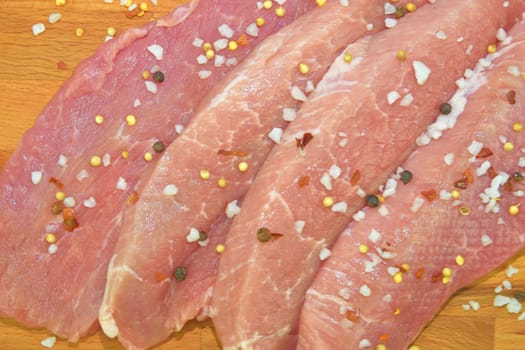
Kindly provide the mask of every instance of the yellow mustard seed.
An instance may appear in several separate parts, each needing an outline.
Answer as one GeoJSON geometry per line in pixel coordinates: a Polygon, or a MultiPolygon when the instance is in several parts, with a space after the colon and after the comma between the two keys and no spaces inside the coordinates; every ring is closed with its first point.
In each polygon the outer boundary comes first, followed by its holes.
{"type": "Polygon", "coordinates": [[[126,121],[129,126],[134,126],[136,123],[136,117],[133,115],[131,114],[126,116],[126,121]]]}
{"type": "Polygon", "coordinates": [[[396,273],[393,276],[393,278],[394,282],[398,283],[398,284],[402,282],[403,278],[402,272],[400,271],[396,273]]]}
{"type": "Polygon", "coordinates": [[[127,159],[129,156],[129,152],[126,150],[122,150],[121,154],[122,158],[127,159]]]}
{"type": "Polygon", "coordinates": [[[55,2],[56,6],[64,6],[66,4],[66,0],[56,0],[55,2]]]}
{"type": "Polygon", "coordinates": [[[143,11],[148,11],[149,7],[148,9],[148,4],[146,2],[142,2],[140,5],[140,9],[143,11]]]}
{"type": "Polygon", "coordinates": [[[273,2],[269,0],[265,0],[263,3],[263,7],[264,9],[268,9],[272,8],[273,4],[273,2]]]}
{"type": "Polygon", "coordinates": [[[459,266],[463,266],[465,261],[463,256],[459,255],[457,255],[455,259],[457,265],[459,266]]]}
{"type": "Polygon", "coordinates": [[[244,172],[248,170],[248,163],[243,161],[238,164],[238,170],[242,172],[244,172]]]}
{"type": "Polygon", "coordinates": [[[112,36],[112,37],[115,36],[116,32],[116,29],[113,27],[108,27],[107,30],[107,35],[112,36]]]}
{"type": "Polygon", "coordinates": [[[148,70],[144,70],[142,73],[142,77],[145,81],[146,80],[150,78],[150,72],[148,70]]]}
{"type": "Polygon", "coordinates": [[[57,191],[59,192],[56,192],[55,197],[58,201],[61,201],[65,199],[65,193],[61,191],[57,191]]]}
{"type": "Polygon", "coordinates": [[[398,50],[396,54],[396,56],[398,59],[403,61],[407,59],[407,54],[405,50],[398,50]]]}
{"type": "Polygon", "coordinates": [[[407,3],[405,7],[408,12],[414,12],[417,8],[415,4],[410,2],[411,3],[407,3]]]}
{"type": "Polygon", "coordinates": [[[386,345],[382,344],[378,344],[376,347],[376,350],[387,350],[387,349],[386,345]]]}
{"type": "Polygon", "coordinates": [[[457,199],[460,197],[460,192],[458,190],[455,190],[451,191],[451,194],[452,198],[457,199]]]}
{"type": "Polygon", "coordinates": [[[394,316],[395,314],[396,316],[400,314],[400,309],[401,308],[397,307],[394,312],[394,316]]]}
{"type": "Polygon", "coordinates": [[[201,178],[205,180],[209,179],[210,177],[210,172],[208,170],[204,169],[200,170],[200,174],[199,172],[201,178]]]}
{"type": "Polygon", "coordinates": [[[369,247],[368,246],[364,244],[360,244],[359,247],[359,251],[360,253],[365,254],[369,251],[369,247]]]}
{"type": "Polygon", "coordinates": [[[324,196],[322,203],[324,207],[330,207],[334,204],[334,200],[333,197],[327,196],[325,198],[324,196]]]}
{"type": "Polygon", "coordinates": [[[143,157],[144,159],[145,160],[149,162],[150,161],[153,159],[153,154],[150,152],[146,152],[143,157]]]}
{"type": "Polygon", "coordinates": [[[445,275],[442,279],[442,283],[444,284],[448,284],[450,282],[451,278],[446,276],[445,275]]]}
{"type": "Polygon", "coordinates": [[[496,45],[495,44],[491,44],[487,46],[487,52],[490,53],[495,53],[497,49],[496,45]]]}
{"type": "Polygon", "coordinates": [[[100,166],[102,162],[101,157],[97,155],[93,155],[90,159],[90,165],[94,167],[96,167],[100,166]]]}
{"type": "Polygon", "coordinates": [[[507,152],[510,152],[514,150],[514,146],[513,143],[509,142],[505,142],[503,146],[503,150],[507,152]]]}
{"type": "Polygon", "coordinates": [[[264,26],[265,22],[265,19],[261,17],[258,17],[255,22],[257,26],[257,27],[261,27],[264,26]]]}
{"type": "Polygon", "coordinates": [[[145,12],[146,11],[141,10],[138,14],[137,12],[137,17],[141,17],[144,16],[145,12]]]}
{"type": "Polygon", "coordinates": [[[237,49],[238,48],[238,44],[237,42],[232,40],[228,42],[228,46],[229,50],[233,51],[237,49]]]}
{"type": "Polygon", "coordinates": [[[410,270],[410,265],[407,263],[405,263],[400,266],[407,272],[410,270]]]}
{"type": "Polygon", "coordinates": [[[221,188],[225,188],[227,185],[227,180],[225,178],[221,177],[222,178],[219,178],[218,182],[218,186],[221,188]]]}
{"type": "Polygon", "coordinates": [[[320,7],[326,4],[326,0],[316,0],[316,4],[320,7]]]}
{"type": "Polygon", "coordinates": [[[217,244],[216,247],[216,252],[220,254],[222,254],[224,252],[225,248],[226,247],[222,244],[217,244]]]}
{"type": "Polygon", "coordinates": [[[203,45],[203,49],[204,51],[208,51],[212,49],[212,44],[208,42],[205,42],[203,45]]]}
{"type": "Polygon", "coordinates": [[[343,58],[346,63],[350,63],[353,59],[353,56],[349,53],[345,53],[343,57],[343,58]]]}
{"type": "Polygon", "coordinates": [[[513,131],[517,132],[521,132],[523,129],[523,124],[518,122],[513,124],[513,131]]]}
{"type": "Polygon", "coordinates": [[[284,7],[280,6],[278,6],[275,10],[275,12],[276,16],[281,17],[283,17],[285,15],[285,11],[284,7]]]}
{"type": "Polygon", "coordinates": [[[125,7],[130,7],[133,3],[133,1],[131,0],[127,0],[124,4],[125,7]]]}
{"type": "Polygon", "coordinates": [[[309,68],[307,64],[303,63],[299,63],[298,68],[299,72],[303,74],[307,74],[309,72],[309,68]]]}
{"type": "Polygon", "coordinates": [[[104,117],[101,115],[97,115],[96,114],[95,119],[96,124],[100,125],[101,124],[104,122],[104,117]]]}
{"type": "Polygon", "coordinates": [[[409,347],[408,350],[421,350],[420,347],[416,345],[413,345],[409,347]]]}
{"type": "Polygon", "coordinates": [[[511,205],[508,210],[510,215],[516,216],[519,212],[519,204],[515,205],[511,205]]]}
{"type": "Polygon", "coordinates": [[[213,59],[215,56],[215,51],[211,49],[209,50],[207,50],[205,54],[206,58],[209,60],[213,59]]]}
{"type": "Polygon", "coordinates": [[[75,33],[76,36],[79,37],[83,36],[85,32],[84,29],[79,27],[80,28],[76,28],[75,33]]]}
{"type": "Polygon", "coordinates": [[[451,277],[452,275],[452,269],[448,267],[446,267],[442,269],[442,275],[445,277],[451,277]]]}
{"type": "Polygon", "coordinates": [[[46,242],[51,243],[55,243],[56,241],[56,236],[52,233],[47,233],[45,236],[45,238],[46,242]]]}

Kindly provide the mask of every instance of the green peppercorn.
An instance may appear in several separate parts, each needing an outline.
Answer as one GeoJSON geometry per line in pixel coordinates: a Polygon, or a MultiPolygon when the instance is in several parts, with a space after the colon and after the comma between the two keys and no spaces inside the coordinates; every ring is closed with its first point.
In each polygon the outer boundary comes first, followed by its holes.
{"type": "Polygon", "coordinates": [[[56,201],[52,204],[51,208],[51,212],[54,216],[55,215],[61,214],[64,207],[62,201],[56,201]]]}
{"type": "Polygon", "coordinates": [[[380,204],[380,200],[378,196],[373,194],[370,194],[365,197],[365,202],[367,206],[371,208],[375,208],[379,206],[380,204]]]}
{"type": "Polygon", "coordinates": [[[404,184],[408,184],[412,179],[413,178],[413,174],[411,172],[407,170],[403,170],[400,174],[400,179],[404,184]]]}
{"type": "Polygon", "coordinates": [[[183,266],[176,267],[173,273],[174,278],[178,281],[182,281],[186,279],[187,275],[187,268],[183,266]]]}
{"type": "Polygon", "coordinates": [[[157,71],[153,73],[153,80],[159,83],[161,83],[165,80],[165,76],[161,71],[157,71]]]}
{"type": "Polygon", "coordinates": [[[199,241],[206,241],[208,237],[206,232],[202,231],[199,231],[199,241]]]}
{"type": "Polygon", "coordinates": [[[262,242],[266,242],[270,240],[271,238],[271,233],[269,229],[263,227],[258,229],[256,235],[257,239],[262,242]]]}
{"type": "Polygon", "coordinates": [[[404,16],[406,14],[406,10],[405,9],[403,6],[397,6],[396,9],[395,16],[399,18],[404,16]]]}
{"type": "Polygon", "coordinates": [[[442,103],[440,106],[440,113],[446,115],[450,114],[452,110],[452,106],[448,103],[442,103]]]}
{"type": "Polygon", "coordinates": [[[165,146],[162,141],[157,141],[153,144],[153,148],[155,152],[160,153],[164,151],[165,150],[165,146]]]}

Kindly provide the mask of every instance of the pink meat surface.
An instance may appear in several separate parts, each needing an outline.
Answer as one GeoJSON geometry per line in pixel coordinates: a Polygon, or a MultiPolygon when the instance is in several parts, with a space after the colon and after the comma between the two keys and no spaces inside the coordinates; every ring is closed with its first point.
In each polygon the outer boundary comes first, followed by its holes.
{"type": "Polygon", "coordinates": [[[117,240],[123,209],[136,200],[135,186],[139,178],[149,172],[160,156],[151,148],[158,140],[167,145],[177,136],[177,132],[192,117],[196,106],[210,88],[248,54],[262,38],[284,26],[311,7],[306,1],[286,1],[286,16],[280,18],[272,11],[257,8],[256,1],[220,1],[201,0],[177,8],[168,16],[139,29],[130,30],[101,46],[94,56],[80,64],[71,78],[65,83],[36,120],[34,127],[25,134],[18,149],[6,165],[0,177],[0,312],[3,317],[12,317],[30,327],[46,327],[58,335],[73,341],[97,328],[98,309],[103,297],[107,268],[117,240]],[[64,192],[66,199],[61,203],[72,207],[78,226],[72,231],[66,230],[61,214],[54,215],[50,212],[57,192],[64,192]],[[204,55],[203,41],[214,44],[215,59],[208,61],[204,55]],[[233,51],[223,47],[226,42],[241,38],[242,45],[233,51]],[[52,233],[57,241],[51,245],[45,240],[46,233],[52,233]],[[93,155],[100,157],[101,165],[89,165],[93,155]],[[257,17],[265,18],[265,25],[258,28],[255,23],[257,17]],[[155,75],[156,70],[164,73],[164,81],[155,75]],[[144,80],[143,71],[149,72],[150,78],[144,80]],[[151,162],[143,158],[147,153],[152,156],[151,162]]]}
{"type": "Polygon", "coordinates": [[[508,211],[524,205],[525,139],[522,132],[512,126],[525,123],[525,82],[520,73],[525,70],[525,22],[520,22],[509,34],[513,41],[497,53],[488,72],[477,73],[452,98],[452,114],[440,116],[438,121],[429,128],[429,133],[435,135],[450,127],[439,140],[418,148],[402,166],[413,174],[413,180],[405,185],[399,180],[394,194],[386,199],[381,210],[366,208],[364,220],[350,224],[333,246],[332,254],[323,265],[308,291],[300,319],[299,349],[376,348],[380,343],[391,349],[405,349],[454,291],[469,284],[502,263],[525,246],[525,217],[522,208],[514,216],[508,211]],[[430,202],[422,193],[435,191],[438,197],[430,202]],[[505,141],[514,145],[513,151],[505,150],[505,141]],[[453,194],[454,190],[461,194],[456,198],[453,194]],[[466,180],[467,186],[458,186],[466,180]]]}
{"type": "Polygon", "coordinates": [[[202,311],[201,318],[208,314],[207,305],[210,299],[219,257],[213,242],[195,241],[187,238],[190,232],[205,231],[212,241],[222,242],[232,217],[243,196],[275,142],[279,142],[279,134],[295,116],[296,110],[344,47],[371,30],[376,31],[384,27],[384,0],[369,1],[357,0],[344,7],[339,1],[332,1],[310,12],[262,43],[249,58],[213,89],[181,136],[171,144],[154,171],[138,189],[140,200],[126,212],[122,231],[108,274],[105,298],[100,310],[99,319],[106,334],[113,337],[118,335],[120,341],[128,346],[145,347],[165,339],[172,331],[180,329],[186,321],[195,317],[202,311]],[[178,266],[187,270],[187,279],[178,282],[173,275],[178,266]],[[218,219],[220,230],[209,228],[218,219]],[[242,161],[248,166],[244,171],[238,169],[242,161]],[[305,65],[307,70],[299,71],[299,64],[305,65]],[[314,32],[316,36],[304,35],[308,32],[314,32]]]}
{"type": "Polygon", "coordinates": [[[281,144],[274,147],[245,198],[241,213],[236,217],[228,234],[225,252],[222,257],[212,303],[212,315],[218,336],[225,348],[287,348],[296,341],[299,312],[307,289],[320,262],[327,252],[324,248],[333,242],[351,219],[353,213],[364,205],[363,194],[375,192],[377,188],[415,148],[415,139],[433,119],[440,103],[449,99],[455,87],[455,80],[485,52],[488,44],[495,40],[496,30],[514,23],[525,5],[524,1],[512,2],[505,8],[500,1],[490,1],[480,8],[478,1],[442,1],[418,10],[395,27],[359,41],[344,50],[354,58],[348,64],[342,54],[335,62],[298,113],[297,119],[286,131],[281,144]],[[261,230],[277,234],[267,242],[258,241],[257,234],[261,230]],[[406,60],[395,57],[400,49],[406,56],[406,60]],[[305,146],[309,132],[313,137],[305,146]]]}

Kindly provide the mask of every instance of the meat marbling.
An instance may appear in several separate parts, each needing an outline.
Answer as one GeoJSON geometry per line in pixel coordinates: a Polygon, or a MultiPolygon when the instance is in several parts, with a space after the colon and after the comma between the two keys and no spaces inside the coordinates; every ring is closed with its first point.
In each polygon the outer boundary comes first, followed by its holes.
{"type": "Polygon", "coordinates": [[[499,1],[488,1],[483,8],[475,1],[456,1],[450,0],[422,8],[393,28],[357,42],[344,51],[354,57],[349,64],[343,54],[337,59],[309,99],[300,109],[296,121],[286,130],[280,145],[274,147],[243,202],[241,213],[235,218],[228,234],[212,301],[212,312],[217,332],[225,348],[278,348],[294,342],[297,334],[297,321],[305,292],[322,258],[329,254],[325,247],[332,243],[364,202],[363,195],[374,192],[415,147],[415,139],[432,120],[440,103],[449,99],[454,90],[456,80],[484,54],[488,45],[495,40],[496,30],[501,27],[507,28],[516,21],[525,5],[524,1],[513,1],[506,7],[499,1]],[[266,242],[258,241],[257,234],[276,233],[275,237],[266,242]],[[441,17],[435,13],[447,13],[441,17]]]}
{"type": "MultiPolygon", "coordinates": [[[[251,183],[254,176],[279,136],[268,136],[272,131],[280,133],[293,118],[301,102],[326,71],[335,58],[347,44],[368,33],[384,28],[384,0],[355,0],[344,6],[338,1],[332,1],[310,12],[265,41],[222,82],[217,85],[200,106],[196,115],[180,137],[171,144],[151,175],[141,183],[137,190],[141,199],[126,212],[122,231],[108,273],[106,292],[99,319],[106,334],[117,337],[127,346],[145,347],[164,339],[174,330],[180,329],[188,319],[209,315],[208,307],[218,263],[219,255],[215,250],[215,244],[224,242],[225,234],[235,210],[225,208],[236,208],[251,183]],[[174,277],[174,271],[186,271],[183,282],[174,277]],[[199,232],[205,232],[209,240],[199,241],[199,232]],[[187,240],[188,232],[194,232],[196,238],[187,240]],[[293,92],[295,88],[305,96],[299,97],[293,92]],[[249,169],[240,169],[243,162],[249,169]],[[218,220],[217,227],[210,228],[218,220]],[[305,35],[308,31],[316,36],[305,35]]],[[[427,1],[415,2],[422,5],[427,1]]]]}
{"type": "Polygon", "coordinates": [[[388,188],[382,210],[366,208],[364,220],[351,223],[334,244],[331,255],[321,268],[307,294],[300,320],[299,349],[375,348],[380,344],[392,349],[405,349],[452,294],[502,263],[525,246],[524,186],[525,142],[521,128],[525,121],[525,81],[521,75],[525,68],[525,22],[521,21],[509,32],[507,44],[483,63],[493,61],[487,71],[480,73],[482,66],[451,99],[452,113],[441,115],[421,139],[427,139],[431,135],[441,138],[417,149],[390,181],[391,185],[397,183],[396,189],[388,188]],[[412,172],[413,178],[405,185],[400,179],[401,170],[412,172]],[[437,193],[436,199],[431,201],[423,193],[437,193]]]}
{"type": "MultiPolygon", "coordinates": [[[[108,264],[116,243],[123,209],[137,199],[134,187],[139,177],[148,173],[160,155],[151,147],[158,141],[168,145],[192,116],[196,105],[219,79],[254,48],[262,38],[282,27],[313,6],[305,1],[286,1],[286,16],[280,17],[273,12],[258,8],[255,1],[223,1],[200,0],[177,8],[168,16],[143,27],[127,31],[101,46],[94,56],[81,63],[39,116],[32,128],[24,134],[19,147],[5,166],[0,177],[0,315],[13,318],[30,327],[45,327],[62,337],[74,341],[98,328],[98,307],[102,301],[108,264]],[[208,61],[203,48],[205,42],[212,43],[214,58],[208,61]],[[237,50],[228,50],[228,40],[239,42],[237,50]],[[255,21],[259,17],[266,19],[264,25],[258,28],[255,21]],[[61,210],[64,205],[72,209],[61,210]]],[[[163,146],[157,142],[155,149],[162,150],[163,146]]]]}

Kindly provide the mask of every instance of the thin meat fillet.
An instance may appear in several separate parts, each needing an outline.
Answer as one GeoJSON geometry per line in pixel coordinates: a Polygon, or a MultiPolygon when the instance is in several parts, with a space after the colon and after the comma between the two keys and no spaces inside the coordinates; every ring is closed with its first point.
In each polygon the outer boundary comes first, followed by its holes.
{"type": "Polygon", "coordinates": [[[217,333],[225,348],[284,348],[296,338],[299,313],[306,291],[320,262],[331,253],[325,246],[330,245],[364,203],[363,195],[374,193],[378,187],[415,148],[415,140],[433,119],[440,104],[451,97],[457,79],[485,53],[488,45],[495,40],[497,28],[513,25],[525,6],[523,1],[512,1],[507,8],[498,1],[488,1],[482,8],[477,1],[451,1],[423,7],[393,28],[363,39],[345,49],[345,53],[354,56],[350,63],[346,62],[344,54],[338,57],[299,112],[296,121],[288,127],[280,145],[274,147],[244,199],[241,212],[235,219],[228,234],[212,301],[212,313],[217,333]]]}
{"type": "Polygon", "coordinates": [[[174,330],[180,329],[186,321],[195,317],[202,311],[201,317],[206,316],[219,257],[212,240],[222,242],[232,216],[236,214],[241,199],[273,145],[280,142],[280,134],[295,116],[296,110],[344,47],[366,33],[373,27],[376,31],[384,27],[384,1],[371,1],[357,0],[344,7],[339,1],[332,1],[306,14],[259,45],[255,52],[213,89],[181,136],[171,144],[157,165],[155,170],[137,189],[140,200],[126,211],[122,231],[108,273],[106,292],[99,316],[99,320],[106,334],[113,337],[118,335],[120,341],[128,346],[146,347],[163,340],[174,330]],[[209,227],[219,219],[220,231],[209,227]]]}
{"type": "Polygon", "coordinates": [[[27,326],[48,328],[58,335],[73,341],[97,328],[98,309],[102,301],[108,264],[116,243],[123,209],[138,200],[134,189],[138,179],[149,172],[162,152],[193,115],[196,105],[210,88],[248,54],[262,38],[282,27],[313,6],[304,1],[286,1],[286,16],[280,17],[273,11],[258,8],[256,1],[221,1],[201,0],[175,9],[169,16],[140,28],[125,32],[101,46],[94,56],[80,64],[71,78],[65,83],[36,120],[34,127],[25,134],[18,149],[5,166],[0,179],[0,316],[14,318],[27,326]],[[229,40],[238,43],[237,51],[227,49],[229,40]],[[264,26],[258,27],[255,20],[260,17],[265,19],[264,26]]]}
{"type": "MultiPolygon", "coordinates": [[[[405,349],[453,293],[499,265],[525,246],[525,216],[523,212],[525,183],[525,139],[521,130],[525,120],[525,81],[521,75],[525,70],[525,22],[521,21],[509,33],[510,43],[483,62],[484,67],[494,58],[486,72],[476,72],[451,100],[452,112],[448,115],[440,115],[438,121],[431,126],[425,136],[444,134],[441,138],[417,149],[403,165],[390,182],[397,185],[380,208],[366,208],[364,220],[351,223],[333,246],[332,254],[323,265],[307,293],[300,320],[299,349],[376,348],[380,343],[391,349],[405,349]],[[406,185],[401,179],[408,179],[406,171],[410,171],[413,177],[406,185]],[[428,193],[437,193],[435,200],[429,200],[428,193]]],[[[506,303],[516,303],[507,296],[506,303]]]]}

